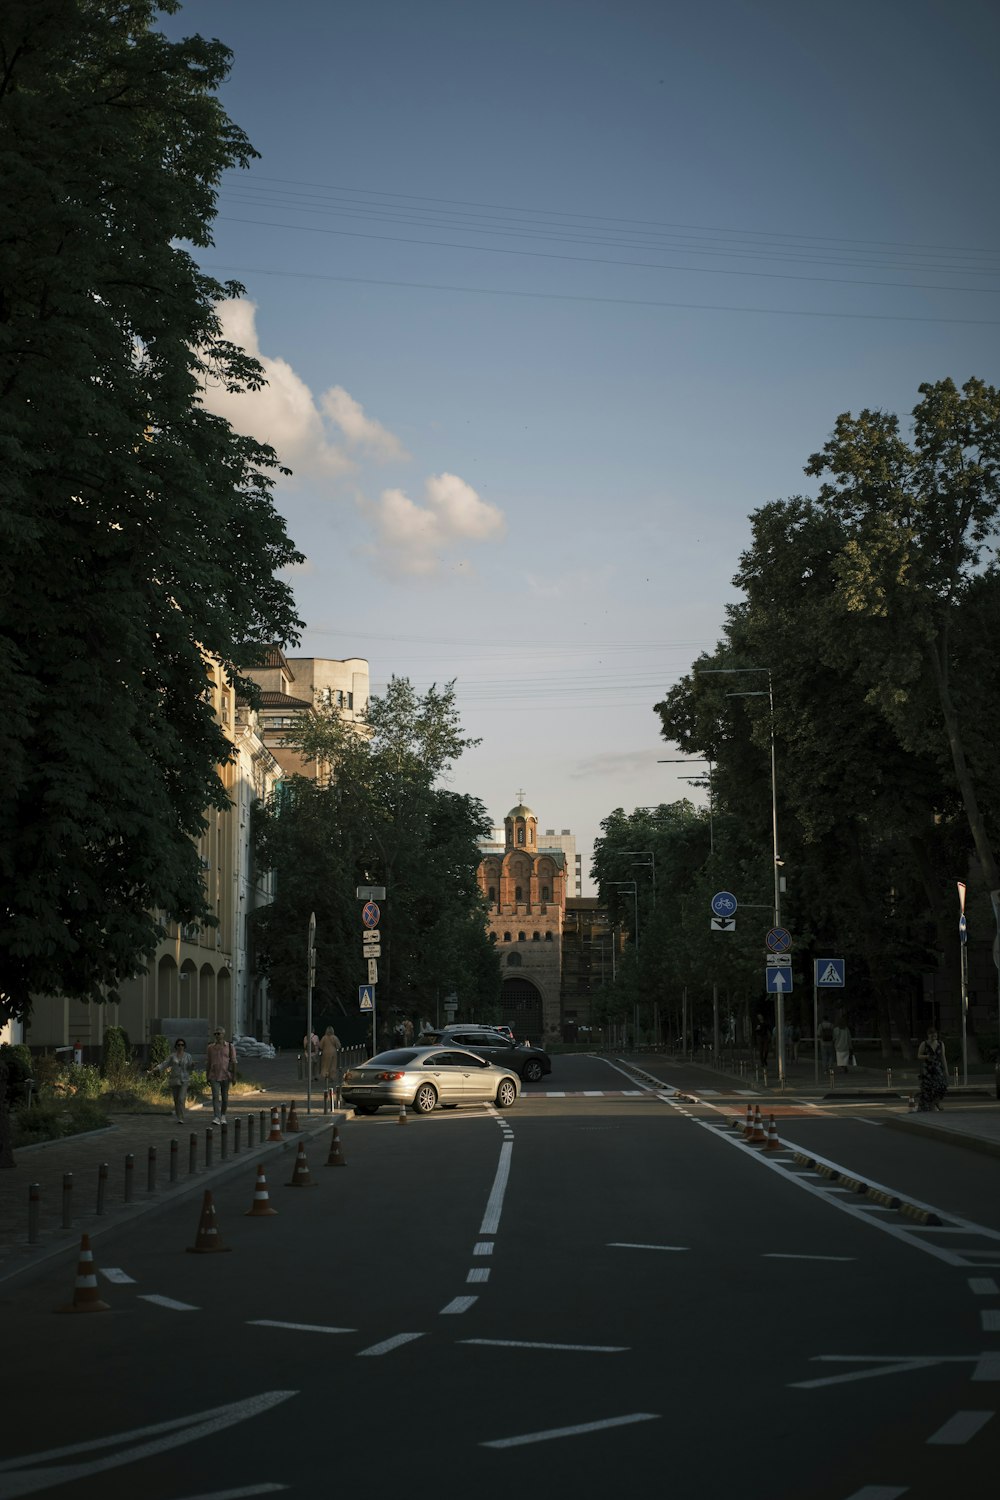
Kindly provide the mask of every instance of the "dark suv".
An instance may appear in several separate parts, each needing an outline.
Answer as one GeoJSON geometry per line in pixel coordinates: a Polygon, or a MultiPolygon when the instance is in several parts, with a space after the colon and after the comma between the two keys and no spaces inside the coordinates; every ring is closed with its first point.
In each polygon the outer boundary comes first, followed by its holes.
{"type": "Polygon", "coordinates": [[[464,1047],[489,1061],[516,1071],[524,1082],[535,1082],[551,1072],[551,1058],[542,1048],[511,1041],[495,1028],[473,1025],[462,1025],[455,1023],[434,1034],[440,1039],[464,1047]]]}

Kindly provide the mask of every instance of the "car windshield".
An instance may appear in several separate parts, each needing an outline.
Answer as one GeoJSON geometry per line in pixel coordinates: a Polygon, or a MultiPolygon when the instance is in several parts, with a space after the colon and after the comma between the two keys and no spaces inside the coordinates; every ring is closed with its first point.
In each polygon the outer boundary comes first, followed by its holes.
{"type": "Polygon", "coordinates": [[[399,1049],[379,1053],[368,1060],[365,1066],[382,1066],[405,1067],[418,1055],[414,1049],[399,1049]]]}

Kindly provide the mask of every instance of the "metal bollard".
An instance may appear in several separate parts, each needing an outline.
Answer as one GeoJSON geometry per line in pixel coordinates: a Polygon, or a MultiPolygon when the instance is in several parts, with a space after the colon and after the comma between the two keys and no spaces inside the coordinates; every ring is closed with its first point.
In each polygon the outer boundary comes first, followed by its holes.
{"type": "Polygon", "coordinates": [[[62,1188],[62,1229],[71,1229],[72,1219],[72,1198],[73,1176],[71,1172],[63,1173],[62,1188]]]}
{"type": "Polygon", "coordinates": [[[265,1141],[269,1131],[269,1127],[268,1123],[269,1117],[268,1111],[262,1109],[259,1113],[260,1133],[260,1138],[261,1142],[265,1141]]]}
{"type": "Polygon", "coordinates": [[[124,1203],[132,1202],[133,1175],[134,1169],[134,1154],[128,1153],[125,1158],[124,1203]]]}
{"type": "Polygon", "coordinates": [[[198,1138],[196,1133],[192,1131],[189,1138],[189,1174],[195,1174],[197,1171],[197,1156],[198,1138]]]}
{"type": "Polygon", "coordinates": [[[97,1216],[102,1216],[105,1211],[105,1203],[109,1171],[109,1164],[106,1162],[99,1164],[96,1209],[97,1216]]]}
{"type": "Polygon", "coordinates": [[[170,1144],[169,1177],[170,1183],[177,1182],[178,1170],[179,1144],[176,1138],[172,1138],[170,1144]]]}
{"type": "Polygon", "coordinates": [[[213,1137],[211,1129],[206,1129],[205,1134],[205,1169],[208,1170],[212,1167],[213,1153],[213,1137]]]}
{"type": "Polygon", "coordinates": [[[156,1147],[151,1145],[148,1149],[147,1178],[147,1191],[153,1194],[156,1190],[157,1163],[157,1154],[156,1147]]]}
{"type": "Polygon", "coordinates": [[[280,1108],[280,1128],[282,1135],[286,1135],[287,1119],[287,1106],[283,1103],[280,1108]]]}
{"type": "Polygon", "coordinates": [[[28,1233],[28,1244],[37,1244],[39,1233],[39,1225],[41,1190],[40,1185],[36,1183],[29,1186],[28,1233]]]}
{"type": "Polygon", "coordinates": [[[233,1149],[234,1155],[239,1154],[241,1146],[241,1118],[237,1117],[234,1123],[234,1130],[233,1149]]]}
{"type": "Polygon", "coordinates": [[[223,1120],[220,1127],[220,1138],[221,1142],[220,1159],[224,1162],[228,1157],[228,1126],[227,1121],[223,1120]]]}
{"type": "Polygon", "coordinates": [[[892,1087],[892,1068],[886,1068],[886,1086],[888,1090],[892,1087]]]}
{"type": "Polygon", "coordinates": [[[248,1149],[252,1149],[254,1145],[254,1135],[255,1117],[251,1112],[247,1118],[247,1145],[248,1149]]]}

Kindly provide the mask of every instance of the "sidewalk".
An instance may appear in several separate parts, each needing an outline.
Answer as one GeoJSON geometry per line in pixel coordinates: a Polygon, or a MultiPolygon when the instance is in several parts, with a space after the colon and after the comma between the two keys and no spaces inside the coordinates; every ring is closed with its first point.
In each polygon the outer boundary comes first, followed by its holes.
{"type": "MultiPolygon", "coordinates": [[[[248,1059],[245,1072],[260,1085],[260,1093],[231,1095],[226,1136],[227,1159],[221,1160],[222,1130],[212,1126],[211,1107],[188,1106],[186,1124],[178,1126],[168,1100],[160,1114],[118,1114],[106,1129],[15,1150],[15,1167],[0,1170],[0,1285],[56,1257],[75,1254],[84,1231],[93,1239],[134,1216],[156,1210],[188,1194],[200,1193],[224,1176],[245,1172],[249,1204],[253,1188],[252,1165],[264,1154],[297,1151],[298,1142],[323,1132],[322,1149],[328,1150],[330,1125],[344,1123],[344,1112],[323,1115],[323,1083],[312,1085],[312,1113],[306,1114],[306,1082],[298,1077],[298,1057],[293,1051],[270,1060],[248,1059]],[[294,1102],[301,1133],[286,1135],[282,1144],[266,1144],[272,1107],[290,1106],[294,1102]],[[29,1245],[29,1187],[39,1186],[38,1241],[29,1245]],[[64,1178],[71,1173],[71,1228],[63,1228],[64,1178]],[[104,1212],[97,1215],[99,1168],[108,1165],[104,1212]],[[133,1157],[131,1202],[126,1202],[126,1157],[133,1157]],[[155,1188],[150,1190],[150,1147],[155,1149],[155,1188]],[[171,1182],[171,1141],[177,1141],[175,1160],[176,1180],[171,1182]],[[211,1138],[211,1166],[206,1168],[206,1136],[211,1138]],[[248,1149],[249,1121],[253,1117],[253,1147],[248,1149]],[[240,1122],[240,1150],[236,1153],[236,1121],[240,1122]],[[193,1148],[197,1170],[189,1171],[193,1148]],[[261,1130],[260,1111],[265,1112],[265,1129],[261,1130]]],[[[316,1148],[311,1151],[310,1170],[320,1164],[316,1148]]]]}
{"type": "Polygon", "coordinates": [[[754,1093],[763,1101],[791,1102],[797,1099],[817,1104],[879,1107],[881,1124],[985,1154],[1000,1156],[1000,1102],[996,1097],[996,1076],[993,1071],[969,1075],[969,1086],[950,1084],[942,1113],[910,1112],[909,1100],[917,1091],[916,1065],[896,1058],[889,1073],[885,1067],[860,1067],[836,1074],[831,1088],[829,1074],[817,1081],[812,1057],[787,1064],[783,1089],[773,1071],[755,1080],[752,1066],[745,1075],[677,1055],[642,1052],[627,1058],[631,1065],[675,1087],[676,1068],[683,1067],[689,1078],[693,1073],[704,1079],[704,1088],[720,1095],[754,1093]]]}

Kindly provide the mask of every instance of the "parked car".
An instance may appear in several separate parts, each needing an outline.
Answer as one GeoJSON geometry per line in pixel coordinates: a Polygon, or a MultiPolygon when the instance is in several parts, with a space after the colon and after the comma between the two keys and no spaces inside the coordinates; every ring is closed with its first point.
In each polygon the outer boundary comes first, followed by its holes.
{"type": "Polygon", "coordinates": [[[536,1082],[552,1071],[551,1057],[541,1048],[528,1043],[511,1041],[495,1028],[454,1023],[445,1027],[437,1034],[441,1041],[467,1048],[494,1063],[507,1067],[526,1082],[536,1082]]]}
{"type": "Polygon", "coordinates": [[[430,1114],[439,1103],[443,1108],[453,1108],[460,1104],[492,1102],[500,1109],[510,1108],[520,1093],[520,1078],[515,1072],[449,1043],[385,1051],[346,1072],[341,1085],[341,1099],[359,1115],[373,1115],[383,1104],[409,1107],[419,1114],[430,1114]]]}

